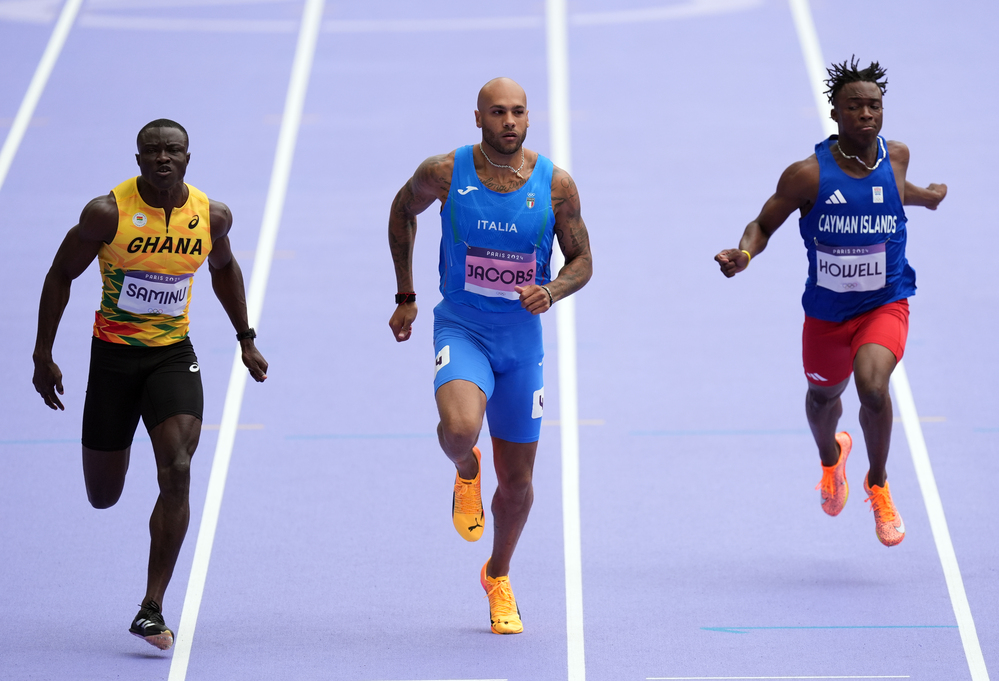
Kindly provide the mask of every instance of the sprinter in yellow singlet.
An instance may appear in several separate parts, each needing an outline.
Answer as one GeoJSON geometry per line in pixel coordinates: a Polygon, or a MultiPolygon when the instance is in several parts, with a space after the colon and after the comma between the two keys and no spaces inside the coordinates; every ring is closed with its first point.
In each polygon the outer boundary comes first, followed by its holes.
{"type": "Polygon", "coordinates": [[[190,158],[187,131],[175,121],[160,119],[143,126],[137,137],[139,176],[123,182],[106,195],[92,200],[83,210],[78,224],[69,230],[43,283],[35,350],[33,384],[49,408],[62,410],[62,373],[52,358],[53,343],[74,280],[98,258],[104,290],[94,324],[90,369],[84,411],[82,444],[85,485],[90,503],[99,510],[113,506],[120,498],[128,466],[132,439],[140,417],[149,431],[158,470],[159,495],[150,520],[151,541],[146,592],[129,632],[165,651],[173,645],[174,634],[165,624],[160,607],[189,524],[189,467],[200,437],[203,401],[200,367],[188,334],[188,310],[195,272],[207,258],[213,288],[237,332],[244,362],[254,380],[264,382],[268,365],[254,345],[255,332],[248,324],[242,272],[230,249],[228,234],[233,220],[229,209],[183,181],[190,158]]]}

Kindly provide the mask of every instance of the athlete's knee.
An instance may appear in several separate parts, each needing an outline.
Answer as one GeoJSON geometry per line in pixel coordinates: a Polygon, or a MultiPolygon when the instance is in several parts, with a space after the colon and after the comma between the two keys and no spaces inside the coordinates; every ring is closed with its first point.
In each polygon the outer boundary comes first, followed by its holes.
{"type": "Polygon", "coordinates": [[[186,495],[189,489],[191,460],[190,456],[179,454],[168,465],[158,467],[158,481],[161,493],[177,495],[186,495]]]}
{"type": "Polygon", "coordinates": [[[115,505],[120,498],[122,492],[122,488],[113,489],[95,488],[88,486],[87,491],[88,500],[92,507],[96,509],[106,509],[115,505]]]}
{"type": "Polygon", "coordinates": [[[873,380],[863,380],[858,377],[857,384],[858,397],[863,408],[876,413],[880,413],[891,406],[888,384],[873,380]]]}
{"type": "Polygon", "coordinates": [[[527,496],[533,489],[533,472],[530,470],[517,470],[519,471],[497,472],[497,487],[503,496],[509,498],[522,498],[527,496]]]}
{"type": "Polygon", "coordinates": [[[442,416],[440,426],[444,440],[450,448],[461,451],[470,450],[477,442],[481,428],[481,422],[476,419],[463,415],[454,415],[447,417],[442,416]]]}

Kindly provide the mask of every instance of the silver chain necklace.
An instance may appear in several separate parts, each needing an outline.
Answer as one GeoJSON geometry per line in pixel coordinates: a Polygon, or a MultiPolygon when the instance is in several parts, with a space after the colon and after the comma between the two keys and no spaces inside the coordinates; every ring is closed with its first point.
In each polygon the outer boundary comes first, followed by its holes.
{"type": "Polygon", "coordinates": [[[521,147],[522,157],[522,161],[519,168],[515,169],[509,165],[503,165],[494,163],[485,153],[480,142],[479,147],[480,151],[486,160],[493,166],[499,168],[506,168],[511,170],[519,179],[524,179],[520,172],[523,168],[525,163],[525,156],[523,147],[521,147]]]}
{"type": "Polygon", "coordinates": [[[861,159],[857,156],[847,155],[842,149],[838,141],[836,143],[836,147],[840,154],[846,159],[855,160],[867,169],[872,172],[877,169],[880,164],[887,156],[883,140],[879,135],[878,139],[881,151],[881,154],[873,167],[869,166],[861,159]]]}

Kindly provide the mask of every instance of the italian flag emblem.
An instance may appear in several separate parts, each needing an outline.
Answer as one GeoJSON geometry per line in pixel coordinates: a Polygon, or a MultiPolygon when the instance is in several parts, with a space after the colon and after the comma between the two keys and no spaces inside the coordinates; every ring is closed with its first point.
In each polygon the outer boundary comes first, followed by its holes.
{"type": "Polygon", "coordinates": [[[528,209],[532,209],[535,204],[535,197],[533,193],[532,194],[528,194],[528,196],[526,200],[526,205],[528,209]]]}

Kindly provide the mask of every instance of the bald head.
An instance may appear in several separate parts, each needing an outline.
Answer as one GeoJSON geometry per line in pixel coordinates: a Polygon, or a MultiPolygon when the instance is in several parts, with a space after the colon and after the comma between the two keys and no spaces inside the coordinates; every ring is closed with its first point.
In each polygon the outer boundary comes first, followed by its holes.
{"type": "Polygon", "coordinates": [[[477,111],[483,112],[495,103],[502,103],[508,108],[512,105],[517,105],[527,108],[526,94],[522,87],[510,78],[498,77],[487,82],[479,91],[477,101],[477,111]]]}

